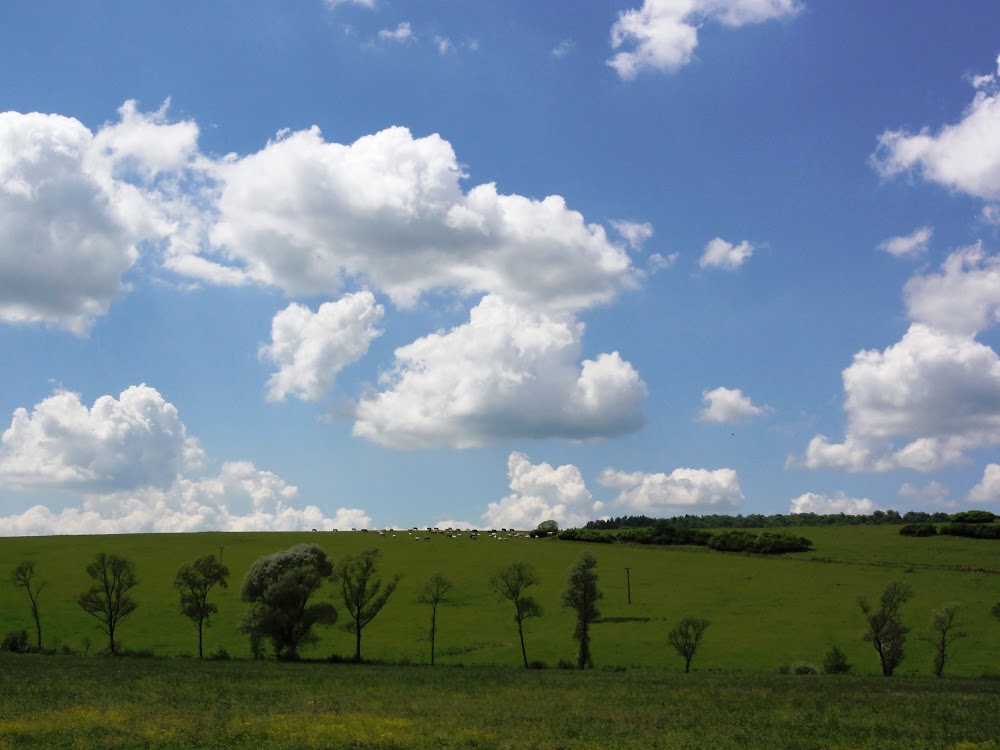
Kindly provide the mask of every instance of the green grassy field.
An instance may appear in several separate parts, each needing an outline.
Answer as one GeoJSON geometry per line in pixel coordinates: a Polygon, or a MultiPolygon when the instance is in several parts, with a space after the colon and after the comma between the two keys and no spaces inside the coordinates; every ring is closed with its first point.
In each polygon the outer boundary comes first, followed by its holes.
{"type": "Polygon", "coordinates": [[[49,748],[317,748],[382,748],[389,750],[437,748],[529,748],[556,749],[651,748],[728,750],[732,748],[858,750],[997,750],[1000,733],[1000,682],[987,680],[702,673],[687,675],[648,670],[611,673],[488,667],[473,668],[261,662],[212,662],[63,657],[17,656],[0,654],[0,749],[49,748]]]}
{"type": "MultiPolygon", "coordinates": [[[[604,621],[595,626],[592,647],[596,667],[646,667],[680,672],[683,662],[666,644],[667,630],[684,615],[707,617],[712,623],[692,666],[698,671],[773,672],[781,665],[803,660],[818,664],[834,642],[846,651],[857,675],[878,673],[875,651],[860,639],[864,624],[856,602],[861,594],[873,599],[890,579],[910,582],[916,595],[903,609],[904,621],[913,628],[899,675],[931,673],[931,647],[913,637],[923,628],[932,609],[952,600],[963,604],[959,620],[970,636],[956,643],[945,675],[969,677],[1000,673],[1000,623],[989,616],[989,607],[1000,598],[1000,544],[957,537],[906,538],[894,526],[791,528],[814,541],[815,551],[776,558],[714,552],[701,548],[652,548],[621,545],[585,545],[548,539],[453,539],[442,534],[306,533],[219,533],[85,537],[11,538],[0,540],[0,573],[5,574],[23,559],[36,560],[40,577],[49,580],[41,600],[45,644],[81,650],[86,638],[100,649],[103,635],[74,601],[89,586],[83,567],[100,550],[134,559],[141,582],[134,592],[140,608],[122,625],[119,636],[125,649],[148,649],[166,657],[197,652],[196,629],[180,615],[172,581],[178,567],[203,554],[220,552],[232,572],[231,587],[213,596],[221,611],[206,635],[206,653],[223,646],[232,656],[249,656],[247,641],[235,628],[244,609],[238,595],[241,577],[255,558],[304,541],[320,543],[334,559],[375,545],[383,549],[383,571],[405,576],[387,606],[364,632],[364,658],[392,662],[424,663],[429,655],[424,635],[430,612],[414,600],[425,579],[439,570],[454,581],[453,601],[439,612],[438,662],[444,664],[516,666],[521,660],[509,603],[499,603],[486,585],[490,574],[515,559],[535,564],[541,581],[535,593],[545,610],[544,617],[527,622],[527,656],[552,664],[574,656],[572,616],[560,608],[559,597],[567,569],[585,547],[598,557],[604,621]],[[631,569],[632,604],[626,602],[626,565],[631,569]]],[[[22,627],[32,632],[27,596],[0,582],[0,634],[22,627]]],[[[334,627],[319,631],[319,642],[302,650],[306,659],[353,654],[352,636],[334,627]]]]}

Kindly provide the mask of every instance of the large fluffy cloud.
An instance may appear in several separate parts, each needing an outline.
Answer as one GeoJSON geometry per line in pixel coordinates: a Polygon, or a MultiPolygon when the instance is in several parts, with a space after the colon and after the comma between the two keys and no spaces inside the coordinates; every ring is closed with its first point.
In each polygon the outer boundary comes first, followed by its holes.
{"type": "Polygon", "coordinates": [[[832,445],[823,435],[811,439],[805,462],[809,467],[830,467],[856,471],[881,471],[902,467],[928,472],[961,461],[968,447],[1000,442],[1000,359],[991,348],[967,336],[941,331],[915,322],[900,341],[882,351],[870,350],[860,351],[843,374],[848,422],[846,442],[832,445]],[[894,447],[900,440],[905,444],[900,448],[894,447]]]}
{"type": "Polygon", "coordinates": [[[876,508],[875,504],[867,498],[854,498],[838,493],[832,497],[823,494],[805,493],[791,500],[789,512],[793,514],[812,513],[823,515],[843,513],[849,515],[870,515],[876,508]]]}
{"type": "Polygon", "coordinates": [[[149,486],[167,486],[182,472],[198,469],[204,457],[196,440],[188,436],[175,408],[152,387],[141,385],[128,388],[117,397],[101,396],[89,409],[77,394],[60,390],[33,407],[31,412],[24,408],[15,410],[11,424],[0,437],[0,483],[17,488],[61,487],[79,490],[115,490],[149,486]]]}
{"type": "Polygon", "coordinates": [[[1000,465],[992,463],[985,467],[982,480],[971,489],[968,495],[968,502],[979,505],[994,504],[1000,501],[1000,465]]]}
{"type": "Polygon", "coordinates": [[[508,459],[508,472],[512,493],[498,502],[490,503],[482,517],[489,526],[522,529],[532,529],[545,520],[554,520],[562,527],[581,526],[598,515],[603,504],[594,501],[577,467],[568,464],[554,468],[549,463],[532,464],[527,456],[518,452],[512,452],[508,459]]]}
{"type": "Polygon", "coordinates": [[[295,507],[298,490],[274,474],[257,468],[251,462],[226,462],[218,475],[200,479],[179,478],[166,488],[147,487],[135,491],[87,495],[80,506],[54,511],[39,504],[22,513],[0,518],[0,536],[74,534],[194,532],[208,530],[231,531],[261,531],[351,528],[368,528],[372,519],[361,509],[340,508],[331,518],[316,506],[295,507]]]}
{"type": "Polygon", "coordinates": [[[640,411],[647,389],[636,371],[615,352],[578,363],[583,326],[569,317],[533,312],[489,295],[470,313],[470,321],[449,331],[431,334],[395,351],[396,366],[382,377],[385,390],[364,396],[357,407],[354,434],[376,442],[397,447],[453,446],[469,447],[503,439],[557,437],[580,439],[607,437],[637,429],[644,421],[640,411]]]}
{"type": "Polygon", "coordinates": [[[644,70],[673,72],[688,64],[698,43],[698,29],[704,20],[713,20],[730,27],[735,27],[793,15],[801,8],[800,0],[644,0],[642,7],[621,12],[611,31],[612,49],[628,48],[616,53],[607,63],[624,79],[631,79],[644,70]]]}
{"type": "Polygon", "coordinates": [[[906,308],[914,321],[900,341],[882,350],[863,350],[843,372],[847,429],[843,443],[831,443],[824,435],[816,435],[810,442],[805,457],[806,466],[844,469],[850,471],[886,471],[902,467],[926,472],[965,461],[969,448],[1000,443],[1000,358],[994,350],[975,338],[978,332],[996,323],[1000,306],[1000,260],[986,255],[979,244],[951,253],[938,272],[913,277],[905,287],[906,308]]]}
{"type": "Polygon", "coordinates": [[[668,474],[664,473],[627,472],[608,468],[603,471],[597,480],[601,485],[618,490],[618,495],[611,503],[637,513],[663,515],[690,513],[710,513],[729,512],[741,506],[744,499],[736,471],[728,468],[714,470],[679,468],[668,474]]]}
{"type": "Polygon", "coordinates": [[[1000,321],[1000,256],[988,256],[979,243],[949,254],[938,273],[914,276],[906,285],[904,295],[908,312],[912,319],[940,329],[970,336],[1000,321]]]}
{"type": "Polygon", "coordinates": [[[465,192],[460,184],[463,176],[451,145],[437,134],[415,139],[406,128],[394,127],[345,145],[325,141],[317,128],[282,135],[257,153],[219,164],[215,172],[220,184],[219,219],[212,232],[212,242],[230,259],[229,267],[242,270],[251,279],[278,286],[289,293],[336,293],[348,279],[359,280],[386,293],[398,306],[411,306],[425,291],[449,289],[465,294],[499,293],[514,303],[572,311],[613,299],[618,292],[635,284],[636,273],[624,248],[610,242],[602,226],[589,224],[557,195],[540,200],[498,193],[494,184],[481,184],[465,192]]]}
{"type": "Polygon", "coordinates": [[[59,492],[63,497],[79,497],[80,503],[55,511],[40,503],[21,513],[0,517],[0,535],[160,532],[211,530],[269,530],[368,526],[372,520],[360,509],[340,508],[331,519],[315,506],[295,507],[298,490],[273,473],[264,471],[245,461],[226,462],[217,476],[201,476],[205,457],[196,439],[188,435],[175,407],[149,386],[128,387],[118,398],[103,395],[89,409],[76,394],[60,390],[28,411],[20,408],[0,440],[0,486],[17,490],[59,492]]]}
{"type": "Polygon", "coordinates": [[[704,408],[699,415],[700,420],[724,423],[736,423],[757,416],[769,413],[771,407],[755,405],[749,397],[744,394],[741,389],[729,389],[722,386],[713,390],[703,392],[704,408]]]}
{"type": "Polygon", "coordinates": [[[958,122],[943,126],[934,134],[927,127],[916,133],[903,130],[888,130],[880,136],[878,148],[872,158],[873,164],[882,175],[887,177],[914,170],[928,181],[987,200],[1000,199],[1000,95],[997,75],[977,76],[973,81],[976,91],[973,100],[958,122]]]}
{"type": "Polygon", "coordinates": [[[48,323],[84,333],[94,318],[104,314],[122,289],[122,277],[138,260],[140,242],[161,243],[169,247],[193,243],[202,219],[197,199],[180,188],[200,160],[196,147],[198,128],[193,122],[167,123],[164,109],[143,115],[131,100],[119,110],[120,120],[92,132],[74,118],[52,114],[0,112],[0,321],[16,323],[48,323]]]}
{"type": "Polygon", "coordinates": [[[377,327],[384,311],[369,291],[346,295],[337,302],[322,304],[314,314],[307,306],[294,303],[276,314],[272,322],[272,342],[260,348],[260,356],[276,364],[279,369],[268,381],[268,399],[278,401],[292,394],[304,400],[318,400],[332,387],[337,374],[345,367],[361,358],[368,350],[370,342],[382,333],[377,327]]]}

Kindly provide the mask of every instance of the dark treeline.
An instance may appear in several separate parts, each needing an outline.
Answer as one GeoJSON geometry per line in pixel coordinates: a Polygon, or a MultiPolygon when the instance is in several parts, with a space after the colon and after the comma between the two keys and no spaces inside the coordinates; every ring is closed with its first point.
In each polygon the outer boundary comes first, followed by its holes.
{"type": "Polygon", "coordinates": [[[649,527],[655,526],[658,520],[665,520],[675,527],[685,529],[746,529],[825,526],[888,525],[919,523],[941,523],[966,520],[958,517],[970,513],[988,513],[983,511],[968,511],[951,515],[943,512],[930,513],[913,511],[902,514],[892,509],[884,511],[878,510],[868,515],[798,513],[794,514],[702,515],[675,516],[667,519],[656,519],[645,515],[616,517],[588,522],[583,528],[597,530],[612,530],[649,527]]]}

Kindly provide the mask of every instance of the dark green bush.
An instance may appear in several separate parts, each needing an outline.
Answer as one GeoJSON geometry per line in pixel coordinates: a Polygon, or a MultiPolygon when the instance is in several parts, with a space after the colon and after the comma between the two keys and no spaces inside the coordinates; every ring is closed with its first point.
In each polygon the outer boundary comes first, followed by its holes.
{"type": "Polygon", "coordinates": [[[951,521],[960,523],[975,524],[991,523],[998,520],[998,516],[991,512],[983,510],[970,510],[953,513],[950,517],[951,521]]]}
{"type": "Polygon", "coordinates": [[[743,530],[733,530],[713,534],[707,544],[711,549],[728,552],[745,552],[759,554],[780,554],[790,552],[809,551],[812,547],[812,542],[804,537],[798,537],[782,532],[759,532],[743,530]]]}
{"type": "Polygon", "coordinates": [[[8,632],[0,644],[0,652],[6,652],[20,654],[28,653],[29,650],[28,637],[26,630],[8,632]]]}
{"type": "Polygon", "coordinates": [[[846,674],[852,669],[852,665],[848,663],[846,655],[838,646],[834,645],[824,657],[823,668],[824,674],[846,674]]]}
{"type": "Polygon", "coordinates": [[[955,522],[942,525],[938,532],[943,535],[950,535],[981,539],[1000,539],[1000,523],[972,523],[955,522]]]}
{"type": "Polygon", "coordinates": [[[807,662],[800,662],[795,663],[792,668],[793,673],[797,675],[814,675],[819,674],[819,672],[815,665],[807,662]]]}
{"type": "Polygon", "coordinates": [[[923,537],[937,535],[938,531],[935,525],[931,523],[911,523],[901,527],[899,533],[904,536],[923,537]]]}

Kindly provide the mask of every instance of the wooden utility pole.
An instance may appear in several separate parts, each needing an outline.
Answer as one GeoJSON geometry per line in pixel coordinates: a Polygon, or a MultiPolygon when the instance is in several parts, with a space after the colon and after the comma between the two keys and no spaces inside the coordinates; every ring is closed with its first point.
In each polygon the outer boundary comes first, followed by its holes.
{"type": "Polygon", "coordinates": [[[626,566],[625,571],[626,569],[627,583],[627,598],[628,604],[631,604],[630,576],[630,567],[626,566]]]}

